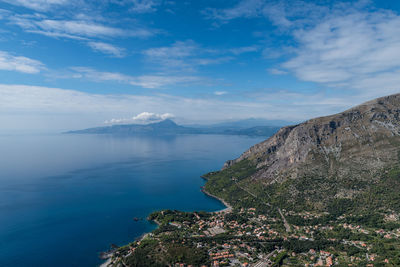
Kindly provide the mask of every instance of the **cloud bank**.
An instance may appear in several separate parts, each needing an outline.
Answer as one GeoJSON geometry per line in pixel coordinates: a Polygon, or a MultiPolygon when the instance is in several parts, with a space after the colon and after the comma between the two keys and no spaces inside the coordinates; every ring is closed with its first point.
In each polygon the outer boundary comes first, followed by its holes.
{"type": "Polygon", "coordinates": [[[191,98],[162,94],[150,96],[137,95],[101,94],[86,93],[73,90],[35,86],[0,84],[0,123],[4,129],[13,127],[27,129],[38,127],[40,121],[43,128],[47,130],[56,129],[69,130],[104,125],[105,119],[111,123],[146,122],[170,118],[174,115],[175,120],[180,123],[184,122],[191,123],[211,123],[230,119],[260,118],[299,121],[319,115],[325,115],[344,110],[355,104],[360,103],[368,99],[360,97],[349,98],[348,96],[334,97],[320,93],[319,94],[309,95],[284,91],[274,92],[256,92],[252,94],[242,95],[239,100],[226,101],[216,98],[191,98]],[[109,118],[129,118],[109,121],[109,118]],[[153,113],[144,113],[143,110],[151,110],[153,113]],[[132,118],[130,114],[139,114],[132,118]],[[55,117],[51,121],[49,117],[55,117]]]}

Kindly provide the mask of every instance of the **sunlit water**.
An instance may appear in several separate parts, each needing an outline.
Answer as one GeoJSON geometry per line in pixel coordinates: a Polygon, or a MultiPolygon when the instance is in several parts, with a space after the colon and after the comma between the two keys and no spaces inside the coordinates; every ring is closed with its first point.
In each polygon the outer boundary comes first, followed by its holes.
{"type": "Polygon", "coordinates": [[[258,138],[231,136],[193,135],[169,137],[118,137],[87,135],[11,136],[0,135],[0,266],[95,266],[101,263],[99,252],[106,250],[113,244],[122,245],[155,228],[155,225],[145,220],[134,222],[133,217],[144,218],[153,211],[163,209],[176,209],[188,211],[199,210],[212,211],[222,209],[223,205],[218,201],[203,194],[199,188],[205,183],[200,177],[203,173],[219,169],[225,160],[237,157],[250,146],[262,140],[258,138]]]}

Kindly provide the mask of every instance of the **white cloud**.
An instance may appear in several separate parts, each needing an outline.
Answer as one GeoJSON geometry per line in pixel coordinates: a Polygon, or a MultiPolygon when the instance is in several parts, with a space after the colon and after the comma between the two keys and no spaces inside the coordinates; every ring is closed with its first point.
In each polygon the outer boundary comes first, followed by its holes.
{"type": "Polygon", "coordinates": [[[264,5],[264,0],[241,0],[238,4],[233,7],[224,9],[206,8],[208,9],[203,10],[203,14],[208,18],[217,20],[226,21],[242,17],[251,17],[258,16],[261,10],[264,5]]]}
{"type": "Polygon", "coordinates": [[[173,114],[167,113],[160,114],[147,112],[143,112],[131,118],[113,119],[105,121],[106,124],[145,124],[159,122],[167,119],[171,119],[175,117],[173,114]]]}
{"type": "Polygon", "coordinates": [[[227,91],[215,91],[214,94],[218,96],[224,95],[228,93],[227,91]]]}
{"type": "Polygon", "coordinates": [[[276,75],[283,75],[288,74],[288,72],[281,69],[275,68],[270,68],[266,70],[271,74],[276,75]]]}
{"type": "Polygon", "coordinates": [[[140,86],[146,88],[152,88],[152,89],[165,87],[165,86],[181,84],[185,84],[202,81],[200,77],[192,76],[180,76],[158,75],[142,75],[144,76],[140,76],[136,77],[130,81],[130,84],[133,85],[140,86]]]}
{"type": "Polygon", "coordinates": [[[238,101],[226,100],[212,98],[192,98],[161,94],[146,96],[142,95],[100,94],[93,94],[72,90],[34,86],[20,85],[10,85],[0,84],[0,122],[3,130],[39,128],[43,130],[67,130],[85,128],[103,124],[108,118],[129,118],[127,119],[114,119],[108,123],[129,123],[135,119],[135,123],[158,118],[167,118],[174,114],[174,119],[179,123],[211,123],[231,119],[260,118],[279,120],[298,121],[342,111],[372,98],[361,93],[357,94],[350,94],[344,93],[337,96],[324,93],[306,94],[287,91],[260,91],[242,95],[238,101]],[[143,113],[143,110],[151,110],[153,113],[143,113]],[[130,114],[140,114],[132,118],[130,114]]]}
{"type": "Polygon", "coordinates": [[[156,59],[158,58],[161,60],[165,58],[171,57],[174,58],[183,58],[188,57],[193,55],[198,48],[198,46],[195,42],[191,40],[186,40],[188,41],[177,41],[173,44],[171,46],[152,48],[145,50],[144,53],[145,55],[156,59]]]}
{"type": "Polygon", "coordinates": [[[88,44],[93,50],[97,51],[110,55],[114,57],[124,57],[125,55],[125,49],[106,43],[100,42],[88,42],[88,44]]]}
{"type": "MultiPolygon", "coordinates": [[[[67,129],[82,128],[103,124],[107,118],[128,118],[133,114],[139,114],[146,110],[150,110],[155,114],[164,114],[164,118],[169,117],[165,113],[175,114],[178,121],[184,119],[188,122],[212,122],[230,119],[242,119],[252,117],[260,117],[260,113],[265,119],[284,119],[292,121],[301,120],[344,110],[349,107],[367,100],[364,96],[356,95],[350,97],[344,94],[340,97],[333,97],[321,93],[313,95],[309,95],[285,91],[273,92],[258,92],[242,97],[240,101],[224,101],[211,98],[191,98],[160,94],[150,96],[111,94],[106,95],[85,93],[80,91],[34,86],[0,84],[0,121],[5,120],[9,121],[18,116],[18,122],[14,121],[13,123],[23,126],[30,123],[26,116],[41,116],[44,121],[50,112],[60,120],[50,127],[67,129]]],[[[146,119],[150,115],[142,114],[134,119],[146,119]]],[[[1,125],[5,128],[10,127],[10,125],[1,125]]]]}
{"type": "Polygon", "coordinates": [[[234,59],[232,56],[220,56],[227,52],[204,48],[192,40],[187,40],[185,41],[175,41],[172,45],[168,46],[152,48],[148,49],[143,52],[149,62],[156,64],[165,70],[172,71],[188,72],[195,71],[200,66],[226,63],[234,59]]]}
{"type": "Polygon", "coordinates": [[[155,8],[159,5],[160,5],[160,1],[154,0],[133,0],[133,6],[130,10],[133,12],[138,13],[149,13],[154,12],[158,9],[155,8]]]}
{"type": "MultiPolygon", "coordinates": [[[[331,13],[332,9],[331,10],[329,6],[332,4],[318,5],[317,3],[313,3],[309,1],[297,0],[279,0],[275,1],[264,1],[265,3],[260,13],[271,21],[274,25],[279,27],[280,29],[284,31],[291,28],[300,28],[314,23],[320,20],[331,13]]],[[[345,4],[338,1],[337,3],[333,3],[333,6],[338,5],[345,9],[351,9],[357,3],[349,4],[345,4]]]]}
{"type": "Polygon", "coordinates": [[[330,11],[329,7],[312,3],[308,1],[298,0],[240,0],[235,6],[221,9],[209,8],[203,10],[203,14],[209,19],[215,20],[225,24],[231,20],[242,18],[266,17],[275,25],[282,29],[290,27],[300,27],[319,19],[330,11]]]}
{"type": "Polygon", "coordinates": [[[75,78],[85,78],[96,82],[101,81],[113,81],[152,89],[162,88],[166,86],[175,85],[184,85],[195,82],[199,82],[203,79],[201,77],[193,76],[186,76],[182,75],[178,76],[170,75],[148,75],[134,76],[126,75],[121,73],[113,72],[104,72],[95,70],[91,68],[83,67],[74,67],[70,69],[76,72],[70,77],[75,78]]]}
{"type": "Polygon", "coordinates": [[[187,59],[195,55],[199,48],[195,42],[191,40],[185,41],[178,41],[170,46],[161,47],[146,49],[143,53],[147,58],[148,60],[161,66],[169,69],[178,68],[183,68],[190,69],[193,67],[189,63],[187,59]]]}
{"type": "Polygon", "coordinates": [[[44,64],[39,61],[25,57],[21,56],[16,56],[12,55],[7,52],[3,51],[0,51],[0,70],[16,71],[19,72],[33,74],[38,73],[42,70],[44,69],[44,64]]]}
{"type": "Polygon", "coordinates": [[[40,34],[51,37],[58,37],[76,39],[98,38],[111,37],[139,37],[141,38],[148,37],[154,34],[152,31],[142,28],[132,29],[123,29],[101,24],[88,20],[65,20],[43,19],[41,16],[37,17],[17,16],[9,17],[10,23],[17,25],[28,32],[40,34]]]}
{"type": "Polygon", "coordinates": [[[363,96],[376,97],[386,94],[398,92],[400,88],[398,76],[400,69],[400,16],[392,11],[383,9],[376,9],[370,0],[344,1],[321,4],[313,2],[298,0],[259,0],[247,1],[243,0],[231,8],[208,10],[208,18],[225,23],[233,19],[262,17],[267,19],[274,25],[278,27],[279,32],[292,37],[295,44],[291,47],[278,46],[265,48],[263,53],[266,58],[277,59],[284,56],[284,62],[268,69],[269,73],[279,75],[292,72],[299,80],[318,83],[323,86],[337,90],[346,90],[357,94],[362,92],[363,96]]]}
{"type": "Polygon", "coordinates": [[[259,49],[259,47],[255,45],[251,46],[249,46],[233,48],[229,50],[229,51],[235,55],[239,55],[245,53],[253,52],[257,52],[259,49]]]}
{"type": "Polygon", "coordinates": [[[14,5],[21,6],[38,11],[46,11],[53,7],[58,6],[64,5],[69,3],[72,1],[66,0],[2,0],[0,1],[5,2],[14,5]]]}
{"type": "Polygon", "coordinates": [[[364,96],[371,99],[379,96],[400,93],[400,69],[396,69],[398,70],[383,73],[379,73],[361,78],[353,81],[349,83],[341,85],[343,87],[354,88],[363,93],[364,96]]]}
{"type": "Polygon", "coordinates": [[[291,71],[301,80],[321,83],[333,87],[341,87],[345,86],[351,89],[355,88],[372,90],[371,85],[374,83],[376,95],[379,95],[380,91],[390,87],[400,89],[399,81],[396,77],[400,70],[400,15],[381,10],[372,12],[353,11],[349,13],[340,14],[336,13],[320,22],[313,27],[294,31],[295,38],[299,45],[294,57],[286,62],[281,66],[291,71]]]}
{"type": "Polygon", "coordinates": [[[94,81],[114,81],[124,83],[128,83],[132,80],[136,78],[135,77],[115,72],[104,72],[95,70],[91,68],[85,67],[72,67],[71,70],[75,72],[73,76],[74,77],[79,78],[83,78],[81,77],[94,81]],[[75,74],[80,74],[76,76],[75,75],[75,74]]]}

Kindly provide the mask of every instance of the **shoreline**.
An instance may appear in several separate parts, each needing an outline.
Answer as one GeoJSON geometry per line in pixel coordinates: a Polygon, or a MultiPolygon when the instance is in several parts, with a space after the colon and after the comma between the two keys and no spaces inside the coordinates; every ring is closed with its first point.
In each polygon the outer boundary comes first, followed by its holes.
{"type": "Polygon", "coordinates": [[[233,209],[233,207],[223,199],[210,193],[203,188],[202,186],[201,191],[202,192],[208,196],[212,198],[216,199],[223,203],[223,204],[227,207],[221,210],[210,212],[213,213],[228,213],[232,211],[233,209]]]}
{"type": "MultiPolygon", "coordinates": [[[[217,196],[216,196],[205,190],[205,185],[203,186],[201,186],[201,192],[202,192],[208,196],[218,200],[224,204],[227,207],[223,209],[218,211],[210,212],[213,213],[217,213],[224,212],[228,213],[232,211],[233,209],[233,207],[227,202],[223,199],[217,196]]],[[[209,180],[203,175],[201,176],[199,176],[207,182],[209,180]]]]}
{"type": "MultiPolygon", "coordinates": [[[[211,213],[228,213],[232,212],[233,208],[232,206],[223,199],[219,197],[212,194],[205,190],[204,186],[201,186],[201,192],[210,197],[216,199],[226,206],[224,209],[208,212],[211,213]]],[[[112,258],[114,255],[114,253],[110,253],[108,257],[99,267],[109,267],[112,262],[112,258]]],[[[135,240],[142,240],[148,236],[153,231],[145,233],[144,233],[135,240]]],[[[154,222],[159,228],[160,224],[157,220],[152,220],[146,219],[149,221],[154,222]]],[[[202,178],[207,181],[206,177],[201,176],[201,178],[202,178]]],[[[195,212],[197,211],[192,211],[195,212]]]]}
{"type": "Polygon", "coordinates": [[[100,267],[108,267],[112,262],[111,257],[109,257],[106,261],[99,266],[100,267]]]}

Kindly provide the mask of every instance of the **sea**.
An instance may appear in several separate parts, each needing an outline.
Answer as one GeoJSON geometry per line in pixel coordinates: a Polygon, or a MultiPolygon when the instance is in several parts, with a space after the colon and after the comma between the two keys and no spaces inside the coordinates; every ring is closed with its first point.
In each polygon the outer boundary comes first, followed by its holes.
{"type": "Polygon", "coordinates": [[[157,225],[145,219],[151,212],[164,209],[173,209],[185,211],[215,211],[225,208],[221,202],[202,193],[201,188],[205,183],[201,175],[221,168],[226,160],[235,158],[251,146],[265,139],[259,137],[212,135],[140,136],[78,135],[67,134],[0,135],[0,266],[97,266],[101,264],[100,253],[109,249],[112,244],[120,246],[133,241],[145,233],[155,229],[157,225]]]}

